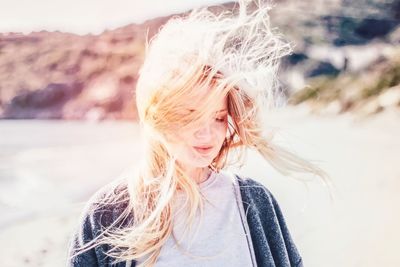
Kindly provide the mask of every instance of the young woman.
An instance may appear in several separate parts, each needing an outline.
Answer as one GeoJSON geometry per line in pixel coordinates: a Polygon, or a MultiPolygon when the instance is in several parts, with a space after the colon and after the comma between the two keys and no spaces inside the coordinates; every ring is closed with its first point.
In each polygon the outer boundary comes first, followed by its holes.
{"type": "Polygon", "coordinates": [[[327,176],[322,170],[273,143],[273,136],[263,131],[263,112],[265,108],[273,107],[280,95],[276,76],[280,58],[291,52],[291,47],[276,33],[271,30],[268,20],[268,6],[260,4],[250,12],[247,3],[241,2],[239,8],[216,15],[207,9],[196,10],[186,16],[172,18],[150,42],[136,88],[137,107],[146,145],[141,164],[134,175],[114,182],[100,190],[86,205],[77,231],[71,240],[68,262],[70,266],[293,266],[303,266],[302,258],[292,239],[277,201],[268,189],[251,178],[240,177],[229,170],[230,165],[243,164],[243,156],[246,149],[251,148],[257,150],[270,164],[285,175],[290,175],[296,172],[308,172],[318,175],[326,181],[327,176]]]}

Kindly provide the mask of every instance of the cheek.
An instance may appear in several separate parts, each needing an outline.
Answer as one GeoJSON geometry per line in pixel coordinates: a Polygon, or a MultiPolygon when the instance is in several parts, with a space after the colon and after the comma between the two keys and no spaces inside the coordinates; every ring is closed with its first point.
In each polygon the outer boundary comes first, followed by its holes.
{"type": "Polygon", "coordinates": [[[193,138],[187,133],[177,133],[174,137],[174,142],[170,143],[169,145],[171,153],[180,161],[184,161],[189,159],[189,160],[195,156],[193,152],[190,148],[190,142],[193,138]]]}
{"type": "Polygon", "coordinates": [[[217,127],[215,131],[216,134],[215,134],[219,144],[220,142],[222,146],[222,144],[227,134],[228,126],[228,124],[226,123],[220,123],[217,127]]]}
{"type": "Polygon", "coordinates": [[[188,160],[191,161],[192,156],[190,151],[187,146],[183,143],[172,143],[174,144],[169,144],[169,150],[176,159],[180,162],[188,163],[187,162],[188,160]]]}

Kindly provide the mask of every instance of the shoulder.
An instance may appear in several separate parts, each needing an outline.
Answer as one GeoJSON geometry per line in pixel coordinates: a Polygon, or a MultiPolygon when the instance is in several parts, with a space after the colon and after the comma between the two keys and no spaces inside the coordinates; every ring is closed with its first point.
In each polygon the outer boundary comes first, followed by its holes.
{"type": "Polygon", "coordinates": [[[129,196],[126,181],[124,180],[117,180],[105,185],[95,192],[86,203],[81,213],[81,225],[85,220],[89,220],[94,231],[95,230],[100,230],[100,228],[109,226],[119,219],[120,216],[127,211],[129,200],[129,196]]]}
{"type": "Polygon", "coordinates": [[[111,209],[120,208],[122,203],[128,200],[129,195],[128,192],[127,181],[124,179],[119,179],[111,182],[105,185],[100,188],[90,197],[85,206],[85,210],[90,211],[97,211],[111,209]]]}
{"type": "Polygon", "coordinates": [[[272,193],[267,187],[258,181],[252,178],[248,177],[242,177],[236,174],[235,174],[242,196],[245,200],[251,201],[252,203],[259,204],[263,203],[268,202],[275,205],[276,199],[275,197],[272,193]]]}
{"type": "Polygon", "coordinates": [[[272,225],[278,227],[278,228],[282,226],[286,228],[285,218],[280,206],[275,196],[266,186],[252,178],[243,178],[236,174],[244,208],[245,208],[248,218],[250,219],[258,218],[263,224],[268,225],[272,225]]]}
{"type": "Polygon", "coordinates": [[[264,185],[260,182],[252,178],[246,177],[241,177],[238,175],[236,175],[242,198],[243,203],[245,210],[249,211],[249,216],[253,216],[260,217],[261,220],[275,222],[279,222],[284,225],[285,220],[283,212],[277,199],[273,193],[264,185]]]}

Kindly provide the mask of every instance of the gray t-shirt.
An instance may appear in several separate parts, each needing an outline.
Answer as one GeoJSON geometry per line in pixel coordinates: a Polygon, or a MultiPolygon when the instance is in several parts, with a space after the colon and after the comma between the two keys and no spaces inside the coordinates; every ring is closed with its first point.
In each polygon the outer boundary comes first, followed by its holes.
{"type": "MultiPolygon", "coordinates": [[[[234,178],[227,172],[222,171],[218,173],[212,172],[207,180],[200,184],[200,190],[205,199],[204,204],[204,212],[200,220],[200,212],[197,212],[192,229],[182,238],[185,227],[187,223],[187,213],[179,209],[184,203],[186,196],[182,194],[178,196],[175,203],[174,222],[173,232],[177,240],[181,240],[180,245],[178,248],[174,239],[171,235],[162,248],[155,267],[194,266],[213,266],[217,267],[226,266],[233,266],[250,267],[255,266],[252,260],[253,250],[250,236],[246,237],[246,228],[242,219],[243,213],[238,204],[237,191],[235,194],[234,178]]],[[[140,259],[137,263],[142,263],[140,259]]]]}

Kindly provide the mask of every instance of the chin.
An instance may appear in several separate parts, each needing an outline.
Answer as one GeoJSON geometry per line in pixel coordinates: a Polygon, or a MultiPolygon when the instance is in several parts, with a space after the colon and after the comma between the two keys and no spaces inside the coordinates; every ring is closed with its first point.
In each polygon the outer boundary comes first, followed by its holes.
{"type": "Polygon", "coordinates": [[[195,162],[192,162],[188,165],[190,165],[197,168],[202,168],[207,167],[211,164],[212,160],[206,160],[208,161],[203,160],[201,161],[199,160],[195,162]]]}
{"type": "Polygon", "coordinates": [[[190,162],[188,161],[185,162],[186,165],[197,168],[201,168],[208,167],[212,162],[214,158],[198,158],[194,157],[190,162]]]}
{"type": "Polygon", "coordinates": [[[185,165],[196,168],[201,168],[208,167],[218,155],[218,153],[210,153],[209,155],[203,156],[200,155],[194,151],[187,151],[187,153],[183,154],[182,153],[179,162],[180,161],[185,165]]]}

